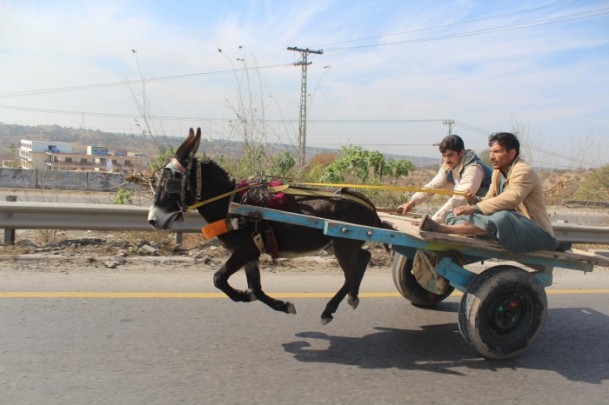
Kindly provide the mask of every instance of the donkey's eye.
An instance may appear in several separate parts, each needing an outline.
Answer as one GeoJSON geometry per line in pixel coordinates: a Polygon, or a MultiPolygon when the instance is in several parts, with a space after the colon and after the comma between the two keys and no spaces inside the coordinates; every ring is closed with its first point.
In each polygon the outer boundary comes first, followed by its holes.
{"type": "Polygon", "coordinates": [[[168,193],[174,193],[178,194],[181,192],[181,188],[182,184],[181,179],[177,178],[169,178],[171,179],[167,179],[166,183],[165,188],[168,193]]]}

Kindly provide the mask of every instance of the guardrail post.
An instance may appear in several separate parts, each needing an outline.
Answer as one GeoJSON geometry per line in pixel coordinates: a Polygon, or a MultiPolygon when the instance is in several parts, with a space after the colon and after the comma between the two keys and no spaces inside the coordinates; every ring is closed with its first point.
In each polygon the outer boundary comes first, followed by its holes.
{"type": "Polygon", "coordinates": [[[175,241],[176,245],[181,245],[183,241],[183,233],[181,232],[177,232],[175,236],[175,241]]]}
{"type": "MultiPolygon", "coordinates": [[[[5,228],[4,233],[4,244],[14,245],[15,241],[15,229],[13,228],[5,228]]],[[[6,201],[9,202],[16,202],[17,200],[17,196],[13,195],[8,195],[10,196],[6,196],[6,201]]],[[[6,216],[12,216],[13,214],[11,213],[7,213],[6,216]]]]}

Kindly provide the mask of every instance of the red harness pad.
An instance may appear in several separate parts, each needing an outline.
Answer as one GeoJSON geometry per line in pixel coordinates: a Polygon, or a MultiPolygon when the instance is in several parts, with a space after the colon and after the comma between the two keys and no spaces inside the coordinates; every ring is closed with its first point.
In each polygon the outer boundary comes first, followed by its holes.
{"type": "Polygon", "coordinates": [[[282,185],[282,182],[278,180],[273,180],[263,183],[252,183],[246,180],[247,181],[241,181],[236,188],[240,188],[249,186],[249,188],[243,192],[240,193],[240,203],[245,204],[273,208],[285,207],[289,202],[287,195],[281,192],[274,192],[272,188],[278,186],[282,185]]]}

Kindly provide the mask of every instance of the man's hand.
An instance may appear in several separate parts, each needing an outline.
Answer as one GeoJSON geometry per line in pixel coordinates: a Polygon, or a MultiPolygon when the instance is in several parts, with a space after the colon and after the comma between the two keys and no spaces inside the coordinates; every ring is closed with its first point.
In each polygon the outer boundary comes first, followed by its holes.
{"type": "Polygon", "coordinates": [[[464,215],[470,215],[476,212],[477,210],[477,206],[475,205],[464,205],[462,206],[457,207],[453,210],[453,214],[457,216],[464,215]]]}
{"type": "Polygon", "coordinates": [[[415,203],[411,201],[408,201],[410,202],[398,206],[397,209],[397,213],[401,214],[405,214],[413,209],[415,205],[415,203]]]}
{"type": "Polygon", "coordinates": [[[469,204],[475,204],[480,201],[480,198],[474,193],[468,190],[465,196],[469,204]]]}

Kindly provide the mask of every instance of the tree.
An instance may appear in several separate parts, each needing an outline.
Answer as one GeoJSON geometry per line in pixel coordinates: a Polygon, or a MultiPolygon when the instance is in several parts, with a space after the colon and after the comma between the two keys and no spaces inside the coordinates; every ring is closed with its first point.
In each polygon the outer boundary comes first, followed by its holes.
{"type": "Polygon", "coordinates": [[[406,175],[415,168],[412,162],[404,160],[398,161],[387,161],[383,155],[377,151],[366,151],[360,146],[347,145],[341,148],[342,151],[340,157],[326,167],[320,177],[320,181],[336,182],[353,181],[360,183],[365,183],[369,182],[380,183],[384,175],[388,175],[397,178],[402,175],[406,175]]]}
{"type": "Polygon", "coordinates": [[[169,160],[175,156],[175,150],[173,146],[169,146],[159,145],[160,152],[158,156],[150,164],[151,170],[155,171],[164,166],[169,160]]]}
{"type": "Polygon", "coordinates": [[[415,170],[414,164],[408,160],[391,160],[386,163],[385,175],[392,177],[396,181],[402,176],[408,176],[409,173],[415,170]]]}
{"type": "Polygon", "coordinates": [[[284,177],[288,177],[292,170],[295,166],[296,162],[292,153],[288,152],[285,152],[280,154],[275,155],[271,160],[272,167],[271,169],[273,175],[284,177]]]}

